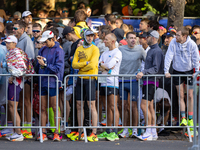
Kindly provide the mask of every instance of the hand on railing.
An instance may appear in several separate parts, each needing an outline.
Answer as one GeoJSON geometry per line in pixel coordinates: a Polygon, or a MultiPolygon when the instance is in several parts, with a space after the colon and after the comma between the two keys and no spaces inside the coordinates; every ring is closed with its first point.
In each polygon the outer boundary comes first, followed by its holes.
{"type": "Polygon", "coordinates": [[[171,78],[171,74],[169,73],[165,73],[165,77],[167,78],[171,78]]]}
{"type": "Polygon", "coordinates": [[[136,76],[137,79],[141,79],[142,78],[144,74],[141,72],[139,72],[136,76]]]}

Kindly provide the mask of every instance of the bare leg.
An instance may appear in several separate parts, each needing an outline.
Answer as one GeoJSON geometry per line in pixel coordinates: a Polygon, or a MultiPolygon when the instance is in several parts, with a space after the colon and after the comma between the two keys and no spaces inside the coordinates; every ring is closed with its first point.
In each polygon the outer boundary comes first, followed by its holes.
{"type": "Polygon", "coordinates": [[[131,125],[136,126],[138,125],[138,115],[137,102],[136,101],[132,101],[132,122],[133,124],[131,125]]]}
{"type": "MultiPolygon", "coordinates": [[[[89,109],[91,109],[92,120],[93,126],[97,126],[97,113],[95,104],[95,100],[93,101],[87,101],[87,102],[89,109]],[[90,106],[90,104],[91,104],[91,105],[90,106]]],[[[96,130],[98,129],[94,128],[93,129],[93,133],[96,134],[96,130]]]]}
{"type": "Polygon", "coordinates": [[[156,125],[155,120],[155,111],[153,105],[153,101],[154,101],[153,99],[150,103],[149,108],[151,116],[151,125],[155,125],[154,126],[156,125]]]}
{"type": "Polygon", "coordinates": [[[179,99],[179,93],[180,95],[180,111],[185,111],[185,107],[184,96],[184,84],[182,84],[184,83],[180,84],[180,94],[179,91],[179,85],[176,86],[178,97],[179,99]]]}
{"type": "MultiPolygon", "coordinates": [[[[41,96],[41,124],[42,126],[46,126],[47,116],[46,117],[47,103],[47,95],[43,96],[41,96]]],[[[45,132],[47,130],[43,128],[42,131],[43,132],[45,132]]]]}
{"type": "MultiPolygon", "coordinates": [[[[84,102],[82,101],[77,101],[77,116],[78,122],[78,126],[83,126],[84,114],[84,102]],[[82,104],[81,105],[81,103],[82,103],[82,104]]],[[[80,130],[80,129],[79,128],[79,130],[80,130]]]]}
{"type": "Polygon", "coordinates": [[[145,120],[146,125],[150,125],[149,126],[151,125],[151,119],[152,121],[150,110],[149,109],[150,101],[148,101],[148,109],[147,106],[147,100],[143,99],[142,98],[141,104],[141,108],[143,112],[145,120]],[[148,115],[147,117],[147,113],[148,111],[148,115]]]}
{"type": "Polygon", "coordinates": [[[26,113],[25,115],[24,113],[25,120],[23,120],[30,123],[31,121],[32,116],[31,115],[31,89],[30,85],[26,84],[24,86],[24,98],[25,96],[24,101],[24,109],[26,113]]]}
{"type": "MultiPolygon", "coordinates": [[[[18,106],[18,102],[10,101],[9,99],[8,104],[8,105],[11,117],[12,121],[14,126],[20,126],[20,117],[17,110],[18,106]]],[[[20,128],[16,128],[15,131],[17,134],[21,134],[20,128]]]]}
{"type": "Polygon", "coordinates": [[[109,126],[113,125],[111,124],[114,123],[114,126],[118,126],[119,120],[119,113],[117,105],[117,96],[114,96],[114,94],[112,94],[108,96],[108,98],[109,106],[108,106],[110,110],[111,114],[110,116],[109,114],[110,119],[110,121],[108,117],[108,126],[109,126]],[[112,119],[114,118],[115,116],[115,119],[112,119]],[[115,120],[115,123],[114,121],[115,120]]]}

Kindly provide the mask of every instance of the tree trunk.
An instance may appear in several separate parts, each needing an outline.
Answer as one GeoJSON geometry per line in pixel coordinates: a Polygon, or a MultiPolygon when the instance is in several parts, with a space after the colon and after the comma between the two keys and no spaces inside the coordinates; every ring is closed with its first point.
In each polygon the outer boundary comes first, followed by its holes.
{"type": "Polygon", "coordinates": [[[113,0],[103,0],[103,14],[111,14],[112,12],[112,6],[113,0]]]}
{"type": "Polygon", "coordinates": [[[177,26],[178,27],[183,26],[184,15],[185,5],[185,0],[167,0],[168,10],[168,23],[167,27],[169,27],[171,25],[177,26]]]}

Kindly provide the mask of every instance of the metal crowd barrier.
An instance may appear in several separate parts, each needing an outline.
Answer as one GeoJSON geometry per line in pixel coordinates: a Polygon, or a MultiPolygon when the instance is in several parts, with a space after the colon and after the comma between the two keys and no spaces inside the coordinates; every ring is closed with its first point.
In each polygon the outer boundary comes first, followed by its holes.
{"type": "MultiPolygon", "coordinates": [[[[80,78],[81,82],[81,102],[85,101],[83,90],[83,78],[85,77],[89,77],[89,89],[91,89],[91,82],[92,78],[97,77],[98,77],[96,89],[97,93],[96,98],[97,113],[98,119],[97,117],[98,122],[101,122],[99,115],[100,110],[99,109],[100,101],[100,97],[98,92],[100,89],[100,83],[105,82],[107,87],[107,78],[111,76],[114,80],[115,84],[116,77],[121,77],[122,79],[122,89],[124,89],[124,86],[125,78],[127,78],[131,81],[128,82],[131,83],[132,79],[137,75],[105,75],[99,74],[97,75],[69,75],[65,76],[64,81],[64,122],[69,119],[67,118],[66,117],[66,90],[68,86],[67,83],[67,79],[72,77],[73,81],[73,92],[71,100],[72,106],[71,110],[73,114],[73,118],[69,118],[73,120],[70,126],[65,126],[65,129],[73,129],[78,128],[83,130],[85,139],[85,142],[87,142],[87,136],[86,129],[98,128],[102,129],[109,128],[115,128],[119,129],[126,128],[135,128],[139,129],[146,128],[183,128],[183,133],[184,135],[186,130],[187,130],[189,137],[189,141],[192,142],[192,138],[190,132],[190,128],[193,128],[193,126],[180,126],[181,119],[180,114],[180,94],[178,95],[178,99],[173,99],[173,93],[174,95],[173,86],[174,86],[173,82],[173,78],[175,77],[179,77],[179,84],[181,81],[181,77],[186,77],[188,82],[188,78],[192,76],[193,75],[171,75],[170,85],[171,85],[170,93],[169,95],[171,99],[171,103],[169,119],[170,120],[168,125],[156,126],[157,116],[156,103],[154,103],[155,114],[155,119],[154,126],[143,126],[141,125],[140,114],[141,109],[139,103],[137,103],[138,107],[138,126],[133,126],[132,123],[132,102],[130,99],[130,125],[124,126],[124,102],[122,99],[122,113],[121,117],[122,121],[122,126],[115,125],[111,126],[107,126],[107,96],[105,98],[105,106],[106,122],[106,126],[100,126],[98,123],[97,126],[92,126],[91,121],[91,110],[89,107],[89,125],[85,126],[83,124],[80,126],[75,125],[75,103],[76,99],[75,94],[76,82],[77,78],[80,78]],[[173,104],[175,104],[175,102],[178,102],[178,124],[174,125],[172,124],[173,120],[173,104]]],[[[158,74],[160,75],[147,75],[143,76],[146,77],[146,81],[148,82],[149,78],[154,78],[155,81],[154,86],[156,85],[156,79],[158,78],[162,78],[161,82],[158,84],[162,84],[165,85],[165,80],[167,80],[163,74],[158,74]]],[[[138,85],[138,96],[140,96],[140,89],[143,81],[141,79],[137,81],[138,85]]],[[[164,97],[162,101],[163,107],[162,111],[163,115],[162,122],[164,122],[164,97]]],[[[188,106],[188,100],[189,96],[188,94],[189,88],[187,85],[187,95],[186,106],[188,106]]],[[[130,84],[130,93],[130,98],[132,98],[132,84],[130,84]]],[[[81,112],[83,112],[83,107],[84,103],[81,103],[81,112]]],[[[115,102],[114,103],[114,117],[116,112],[115,107],[115,102]]],[[[88,99],[86,100],[91,100],[91,91],[88,99]]],[[[188,108],[186,112],[186,118],[188,115],[188,108]]],[[[196,138],[196,132],[194,135],[194,141],[196,138]]],[[[146,89],[148,94],[148,84],[146,89]]],[[[83,119],[83,114],[81,114],[81,119],[83,119]]],[[[122,97],[124,96],[124,92],[122,92],[122,97]]],[[[114,97],[114,101],[118,100],[114,97]]],[[[194,104],[194,108],[196,108],[195,102],[194,104]]],[[[117,88],[114,84],[114,89],[117,88]]],[[[180,85],[179,87],[179,94],[180,92],[180,85]]],[[[107,94],[107,89],[106,87],[106,91],[105,93],[107,94]]],[[[147,104],[150,102],[146,100],[147,104]]],[[[194,111],[195,116],[196,115],[196,111],[194,111]]],[[[115,116],[113,122],[115,123],[115,116]]],[[[193,121],[196,121],[195,117],[193,121]]],[[[114,95],[115,95],[115,89],[114,91],[114,95]]],[[[154,98],[156,99],[156,94],[154,98]]],[[[148,110],[147,112],[147,117],[148,115],[148,110]]],[[[147,121],[146,125],[147,123],[148,125],[148,119],[147,121]]],[[[197,129],[194,126],[195,130],[197,129]]],[[[164,89],[164,85],[162,88],[164,89]]],[[[156,89],[157,88],[155,88],[154,93],[156,89]]]]}
{"type": "Polygon", "coordinates": [[[200,72],[200,71],[198,72],[196,72],[194,76],[194,80],[193,85],[194,85],[193,89],[194,101],[194,134],[193,145],[190,149],[189,147],[189,150],[199,150],[200,148],[200,138],[197,139],[196,134],[197,130],[199,134],[200,133],[200,129],[198,125],[199,122],[198,122],[200,119],[200,109],[199,111],[200,105],[199,101],[200,97],[200,88],[197,92],[197,88],[198,84],[200,84],[199,80],[198,82],[197,79],[198,75],[199,77],[200,72]],[[196,94],[197,95],[198,92],[198,98],[197,98],[196,94]]]}
{"type": "MultiPolygon", "coordinates": [[[[6,118],[5,126],[1,127],[7,129],[9,128],[30,128],[39,129],[40,135],[42,135],[42,130],[43,128],[47,129],[58,129],[59,125],[58,120],[59,119],[58,114],[58,102],[59,84],[58,78],[56,75],[44,74],[32,74],[24,75],[22,78],[22,87],[23,87],[21,92],[23,92],[22,103],[22,109],[19,110],[22,112],[21,120],[21,124],[20,126],[16,126],[16,118],[14,118],[14,121],[13,126],[8,126],[8,85],[8,78],[11,77],[10,74],[0,74],[0,77],[5,77],[4,81],[6,81],[5,83],[5,87],[4,87],[6,90],[5,94],[6,96],[5,106],[6,114],[5,112],[6,118]],[[41,120],[42,118],[40,114],[41,114],[41,91],[42,85],[41,83],[42,77],[47,77],[48,85],[48,94],[49,92],[50,77],[54,77],[56,80],[55,84],[56,86],[56,121],[55,126],[50,126],[49,124],[45,126],[42,126],[41,124],[41,120]],[[24,122],[25,116],[24,118],[25,104],[25,100],[26,102],[24,88],[25,82],[27,77],[32,80],[29,83],[31,91],[30,95],[31,105],[31,126],[24,126],[24,122]],[[32,117],[34,112],[33,111],[33,93],[34,87],[33,78],[35,78],[38,77],[39,97],[39,119],[38,117],[39,124],[33,126],[32,121],[33,123],[32,117]]],[[[16,116],[16,84],[14,88],[15,89],[14,94],[15,95],[14,102],[14,116],[16,116]]],[[[47,97],[48,98],[47,103],[47,107],[48,109],[50,105],[49,97],[49,93],[47,97]]],[[[46,116],[47,120],[49,120],[49,108],[47,113],[48,114],[47,118],[46,116]]],[[[43,140],[41,137],[40,140],[41,144],[43,141],[43,140]]],[[[36,133],[36,139],[37,137],[37,131],[36,133]]],[[[16,77],[13,78],[16,79],[16,77]]],[[[0,86],[2,86],[1,83],[0,86]]],[[[1,96],[3,96],[2,94],[1,96]]],[[[2,78],[1,79],[2,81],[2,78]]],[[[18,105],[19,107],[19,104],[18,105]]]]}

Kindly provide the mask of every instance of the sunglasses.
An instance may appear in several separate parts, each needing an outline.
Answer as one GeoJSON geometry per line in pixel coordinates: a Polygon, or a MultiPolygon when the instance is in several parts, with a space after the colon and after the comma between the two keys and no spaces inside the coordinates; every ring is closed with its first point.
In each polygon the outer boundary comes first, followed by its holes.
{"type": "Polygon", "coordinates": [[[18,30],[20,28],[14,27],[13,28],[14,30],[18,30]]]}
{"type": "Polygon", "coordinates": [[[191,33],[194,34],[196,35],[197,34],[200,34],[196,31],[191,33]]]}
{"type": "Polygon", "coordinates": [[[6,23],[12,23],[12,21],[6,21],[6,23]]]}
{"type": "Polygon", "coordinates": [[[35,32],[38,33],[42,31],[38,30],[32,30],[32,32],[35,32]]]}
{"type": "Polygon", "coordinates": [[[66,13],[64,12],[68,13],[68,11],[67,10],[63,10],[62,13],[66,13]]]}

